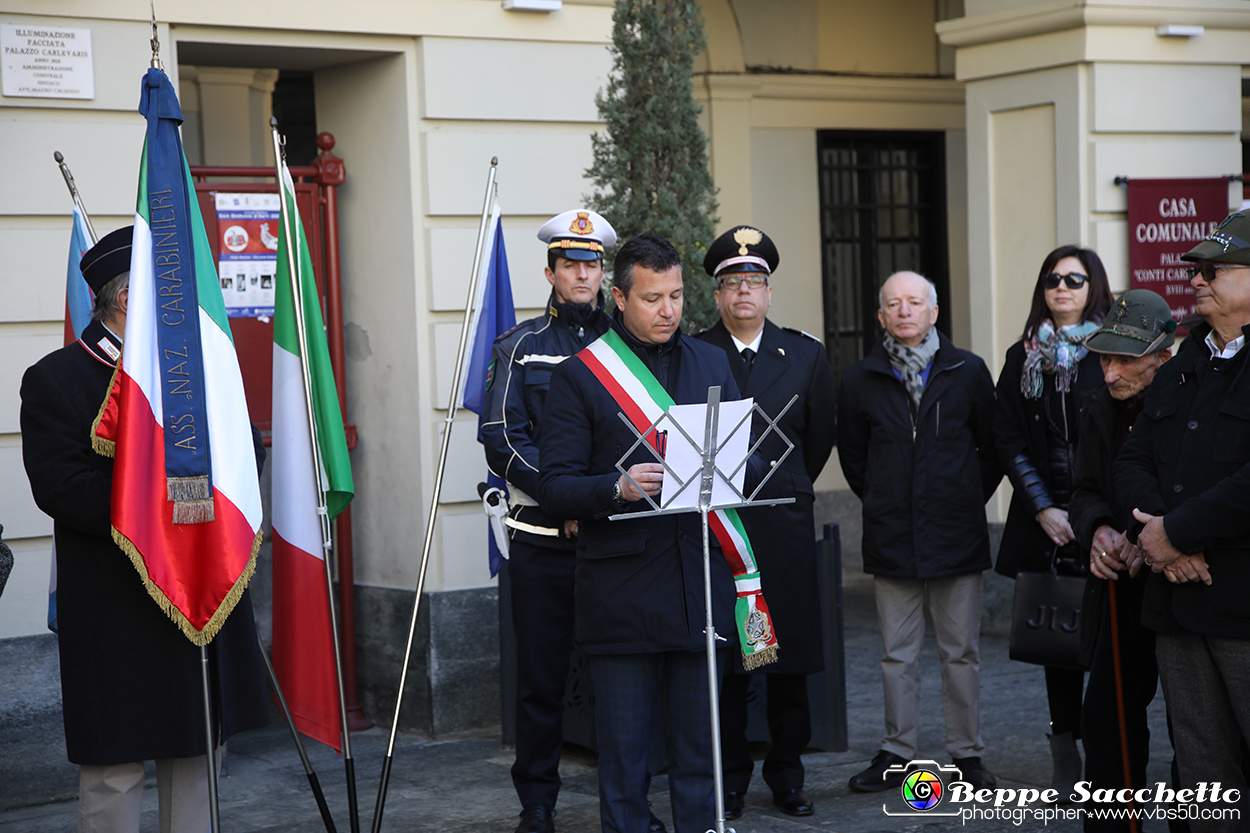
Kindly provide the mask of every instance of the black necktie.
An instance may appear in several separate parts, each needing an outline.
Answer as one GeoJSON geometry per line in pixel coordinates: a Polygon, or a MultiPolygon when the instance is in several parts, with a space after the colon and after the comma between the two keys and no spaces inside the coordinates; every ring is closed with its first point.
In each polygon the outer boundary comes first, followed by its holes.
{"type": "Polygon", "coordinates": [[[748,347],[741,350],[741,355],[749,369],[752,365],[756,354],[755,351],[748,347]]]}

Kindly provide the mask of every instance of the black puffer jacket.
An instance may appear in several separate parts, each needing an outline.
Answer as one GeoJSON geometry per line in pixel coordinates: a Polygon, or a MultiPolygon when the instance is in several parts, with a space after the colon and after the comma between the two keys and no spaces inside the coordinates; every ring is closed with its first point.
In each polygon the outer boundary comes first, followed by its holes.
{"type": "Polygon", "coordinates": [[[1043,509],[1060,504],[1055,498],[1052,468],[1048,457],[1047,426],[1048,412],[1066,413],[1069,443],[1076,446],[1085,401],[1092,392],[1104,385],[1098,354],[1089,353],[1078,362],[1076,378],[1066,394],[1054,392],[1052,377],[1046,377],[1040,399],[1026,399],[1021,392],[1021,380],[1025,356],[1023,342],[1017,342],[1007,352],[997,386],[997,401],[994,425],[1000,462],[1014,489],[1003,538],[995,565],[995,572],[1014,578],[1020,570],[1041,571],[1048,569],[1055,546],[1034,517],[1043,509]],[[1063,397],[1062,403],[1051,403],[1051,397],[1063,397]]]}
{"type": "Polygon", "coordinates": [[[844,374],[838,394],[838,447],[840,464],[853,491],[863,500],[863,555],[865,572],[882,577],[924,579],[948,577],[983,571],[991,566],[984,504],[1002,479],[995,455],[993,432],[994,391],[992,379],[982,359],[957,347],[939,333],[940,346],[929,371],[928,382],[914,420],[908,391],[892,368],[882,343],[844,374]]]}

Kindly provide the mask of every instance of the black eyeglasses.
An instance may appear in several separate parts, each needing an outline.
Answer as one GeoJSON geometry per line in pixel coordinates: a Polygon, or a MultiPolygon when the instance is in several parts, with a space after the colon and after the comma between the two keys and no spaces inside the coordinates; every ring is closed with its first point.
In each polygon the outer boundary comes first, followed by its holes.
{"type": "Polygon", "coordinates": [[[1207,263],[1201,265],[1188,267],[1186,271],[1188,279],[1192,280],[1200,274],[1209,283],[1216,279],[1218,270],[1247,268],[1245,266],[1239,265],[1226,265],[1207,263]]]}
{"type": "Polygon", "coordinates": [[[1057,289],[1061,281],[1066,284],[1067,288],[1071,290],[1079,290],[1089,279],[1087,275],[1080,273],[1070,273],[1066,274],[1054,273],[1049,273],[1041,275],[1041,281],[1044,289],[1049,290],[1057,289]]]}
{"type": "Polygon", "coordinates": [[[760,275],[752,275],[745,277],[725,277],[720,279],[718,287],[734,291],[738,290],[741,284],[745,283],[749,288],[753,290],[761,288],[767,285],[768,280],[766,276],[760,275]]]}

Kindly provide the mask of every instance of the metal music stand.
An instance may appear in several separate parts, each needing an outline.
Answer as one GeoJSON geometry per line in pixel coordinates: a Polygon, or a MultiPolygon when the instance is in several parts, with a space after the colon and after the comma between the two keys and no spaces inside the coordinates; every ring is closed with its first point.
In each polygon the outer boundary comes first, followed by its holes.
{"type": "Polygon", "coordinates": [[[756,403],[717,445],[721,390],[719,386],[708,387],[707,407],[704,435],[701,442],[695,440],[676,419],[666,411],[641,434],[623,413],[618,414],[637,439],[616,463],[616,469],[632,483],[651,507],[649,511],[623,513],[610,516],[612,521],[642,518],[699,511],[701,519],[703,558],[706,648],[714,782],[715,828],[707,833],[726,833],[723,802],[723,765],[720,746],[719,691],[715,648],[717,640],[727,641],[715,633],[712,612],[708,514],[711,510],[793,503],[794,497],[756,501],[756,496],[795,446],[776,425],[798,398],[793,396],[776,418],[772,418],[756,403]],[[658,434],[666,424],[677,430],[702,456],[702,467],[683,482],[648,439],[658,434]],[[663,505],[657,504],[629,474],[624,463],[641,446],[645,446],[656,461],[664,467],[666,478],[672,478],[676,485],[663,505]],[[788,447],[752,492],[747,496],[733,484],[733,479],[757,450],[768,435],[774,432],[788,447]],[[717,466],[716,456],[739,430],[750,430],[751,419],[757,412],[768,426],[728,475],[717,466]],[[714,477],[718,473],[738,500],[730,503],[712,504],[714,477]],[[673,502],[697,479],[701,480],[697,506],[672,507],[673,502]]]}

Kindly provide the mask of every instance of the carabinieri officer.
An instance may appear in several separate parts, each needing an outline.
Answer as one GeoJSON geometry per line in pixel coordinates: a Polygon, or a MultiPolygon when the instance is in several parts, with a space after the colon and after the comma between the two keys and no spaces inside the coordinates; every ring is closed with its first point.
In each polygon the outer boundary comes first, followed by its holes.
{"type": "MultiPolygon", "coordinates": [[[[741,518],[752,541],[782,649],[777,662],[758,670],[766,675],[766,707],[772,745],[762,765],[763,779],[771,790],[774,804],[789,816],[812,815],[814,805],[803,789],[805,772],[800,756],[812,735],[806,676],[824,669],[813,513],[814,483],[831,454],[835,438],[835,378],[821,342],[804,332],[776,326],[767,317],[773,294],[771,279],[780,259],[776,245],[764,231],[743,224],[726,231],[707,249],[704,270],[717,281],[715,297],[722,321],[697,337],[724,350],[738,388],[775,420],[795,395],[799,397],[777,424],[785,440],[775,432],[765,434],[766,422],[757,413],[753,420],[753,436],[764,438],[761,453],[776,469],[760,493],[760,499],[794,497],[795,503],[741,511],[741,518]],[[795,446],[783,460],[787,439],[795,446]]],[[[726,820],[741,816],[754,764],[747,743],[747,693],[751,678],[738,660],[724,679],[720,697],[726,820]]]]}

